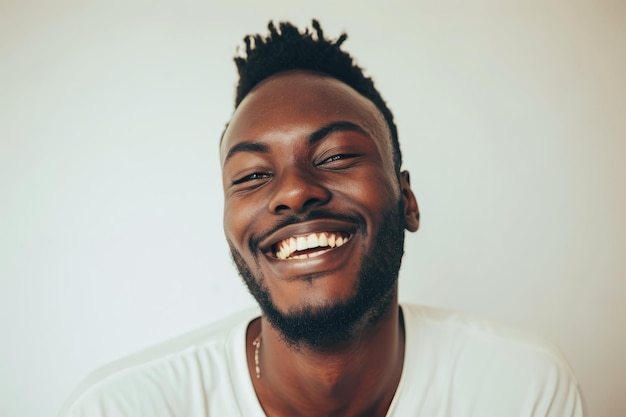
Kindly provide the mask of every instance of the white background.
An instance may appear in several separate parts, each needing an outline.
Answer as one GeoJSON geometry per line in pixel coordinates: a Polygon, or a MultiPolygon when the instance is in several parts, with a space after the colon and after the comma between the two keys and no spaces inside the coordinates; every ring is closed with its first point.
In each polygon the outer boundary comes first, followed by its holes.
{"type": "Polygon", "coordinates": [[[626,1],[387,1],[308,1],[237,1],[229,5],[207,1],[148,2],[0,0],[0,417],[40,417],[54,415],[75,386],[93,369],[115,359],[206,324],[252,303],[231,264],[222,232],[222,198],[217,141],[232,111],[236,73],[232,58],[245,33],[264,32],[268,19],[289,19],[302,26],[317,16],[330,37],[349,32],[344,46],[373,77],[396,116],[405,158],[422,212],[421,231],[407,238],[407,252],[401,274],[401,299],[465,310],[543,335],[561,347],[580,379],[590,416],[626,416],[626,260],[626,119],[626,1]]]}

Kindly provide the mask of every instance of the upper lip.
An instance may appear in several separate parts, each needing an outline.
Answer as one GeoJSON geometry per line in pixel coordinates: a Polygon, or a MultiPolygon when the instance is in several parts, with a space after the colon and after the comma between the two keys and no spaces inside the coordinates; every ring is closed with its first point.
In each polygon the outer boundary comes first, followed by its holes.
{"type": "Polygon", "coordinates": [[[307,235],[312,233],[333,232],[344,232],[349,234],[353,234],[358,226],[353,223],[341,220],[331,219],[317,219],[289,225],[279,229],[262,239],[259,243],[259,247],[262,252],[266,253],[272,250],[273,245],[285,239],[301,235],[307,235]]]}

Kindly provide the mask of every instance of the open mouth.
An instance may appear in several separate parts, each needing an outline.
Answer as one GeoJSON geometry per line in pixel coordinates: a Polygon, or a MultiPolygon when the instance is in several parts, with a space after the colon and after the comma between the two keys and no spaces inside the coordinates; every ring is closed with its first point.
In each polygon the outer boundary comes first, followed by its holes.
{"type": "Polygon", "coordinates": [[[342,246],[349,241],[352,235],[346,232],[321,232],[319,233],[312,233],[304,235],[294,236],[281,240],[272,246],[272,252],[276,258],[281,260],[298,259],[306,259],[322,255],[327,252],[342,246]]]}

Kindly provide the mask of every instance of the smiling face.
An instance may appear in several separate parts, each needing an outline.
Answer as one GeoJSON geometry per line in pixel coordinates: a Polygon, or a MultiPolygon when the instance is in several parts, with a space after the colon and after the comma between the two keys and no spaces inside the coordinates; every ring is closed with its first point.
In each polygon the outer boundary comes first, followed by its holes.
{"type": "Polygon", "coordinates": [[[271,323],[291,342],[322,343],[324,338],[336,339],[340,333],[349,336],[350,328],[329,329],[331,323],[344,322],[348,327],[382,312],[395,298],[395,285],[403,249],[404,228],[417,230],[417,205],[408,183],[408,175],[397,176],[393,163],[393,152],[386,123],[374,104],[343,83],[333,78],[305,71],[292,71],[275,75],[258,85],[239,105],[224,135],[221,147],[221,158],[225,199],[224,230],[237,267],[271,323]],[[307,335],[295,335],[303,330],[307,335]]]}

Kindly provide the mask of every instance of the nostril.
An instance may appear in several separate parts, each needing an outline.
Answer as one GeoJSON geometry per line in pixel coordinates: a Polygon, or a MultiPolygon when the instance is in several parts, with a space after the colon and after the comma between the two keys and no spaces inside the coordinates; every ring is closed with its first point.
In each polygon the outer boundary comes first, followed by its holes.
{"type": "Polygon", "coordinates": [[[278,213],[289,209],[290,208],[286,205],[277,205],[279,206],[275,207],[274,211],[278,213]]]}
{"type": "Polygon", "coordinates": [[[321,202],[322,201],[318,198],[311,198],[303,203],[303,208],[308,208],[312,206],[319,205],[321,202]]]}
{"type": "Polygon", "coordinates": [[[292,203],[291,205],[283,204],[279,204],[274,207],[274,212],[278,213],[283,211],[290,210],[297,212],[299,212],[323,204],[321,200],[317,198],[311,198],[299,204],[292,203]]]}

